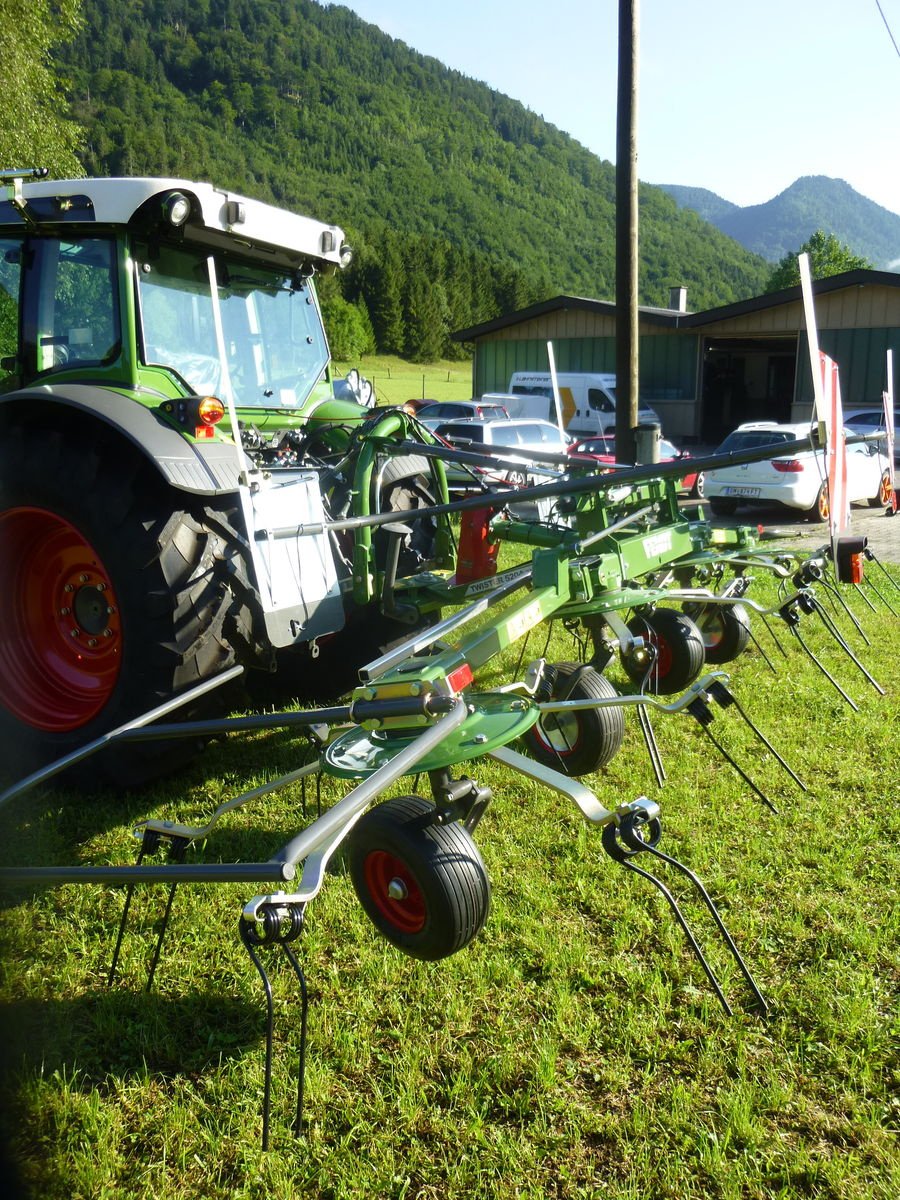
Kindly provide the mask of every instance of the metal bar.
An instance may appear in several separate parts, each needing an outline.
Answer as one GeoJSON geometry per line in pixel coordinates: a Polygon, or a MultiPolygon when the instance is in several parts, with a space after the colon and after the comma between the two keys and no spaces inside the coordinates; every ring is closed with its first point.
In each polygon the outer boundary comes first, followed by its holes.
{"type": "Polygon", "coordinates": [[[465,608],[408,639],[385,654],[362,667],[359,672],[359,678],[364,683],[373,681],[393,667],[425,649],[479,616],[499,602],[523,587],[530,581],[533,568],[529,565],[515,569],[516,577],[500,584],[465,608]]]}
{"type": "Polygon", "coordinates": [[[272,858],[271,864],[293,869],[297,863],[330,841],[335,834],[343,832],[357,815],[361,813],[377,796],[398,779],[411,771],[417,762],[448,737],[466,719],[468,708],[464,699],[457,698],[451,711],[422,733],[388,762],[378,769],[307,828],[283,846],[272,858]]]}
{"type": "Polygon", "coordinates": [[[0,794],[0,807],[8,801],[21,795],[32,787],[53,777],[69,767],[83,760],[132,731],[143,727],[149,723],[191,702],[243,673],[243,666],[237,665],[127,722],[29,775],[0,794]]]}
{"type": "MultiPolygon", "coordinates": [[[[503,488],[445,504],[415,509],[415,515],[418,519],[483,508],[487,500],[500,506],[507,502],[519,503],[551,497],[613,490],[625,485],[645,483],[655,479],[680,478],[686,472],[683,460],[629,468],[574,478],[565,477],[548,483],[520,489],[503,488]]],[[[291,537],[331,530],[335,531],[352,530],[397,521],[397,512],[391,512],[324,523],[299,524],[292,530],[279,530],[275,536],[291,537]]],[[[765,460],[773,456],[774,448],[770,446],[751,450],[729,452],[690,460],[691,470],[701,471],[765,460]]],[[[405,440],[392,446],[395,453],[419,454],[441,458],[447,447],[405,440]]],[[[788,455],[809,449],[809,439],[801,438],[791,442],[778,444],[778,455],[788,455]]]]}

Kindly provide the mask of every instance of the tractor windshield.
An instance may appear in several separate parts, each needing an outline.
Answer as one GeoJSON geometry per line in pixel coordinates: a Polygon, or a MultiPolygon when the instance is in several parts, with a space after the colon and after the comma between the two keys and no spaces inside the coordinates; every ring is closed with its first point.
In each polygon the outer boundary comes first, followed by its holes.
{"type": "Polygon", "coordinates": [[[144,359],[147,364],[174,368],[195,392],[217,394],[226,399],[230,387],[237,408],[281,408],[302,406],[316,383],[323,378],[328,360],[327,345],[315,296],[309,281],[216,255],[214,275],[221,325],[220,341],[208,257],[191,250],[164,246],[139,249],[138,271],[144,359]]]}

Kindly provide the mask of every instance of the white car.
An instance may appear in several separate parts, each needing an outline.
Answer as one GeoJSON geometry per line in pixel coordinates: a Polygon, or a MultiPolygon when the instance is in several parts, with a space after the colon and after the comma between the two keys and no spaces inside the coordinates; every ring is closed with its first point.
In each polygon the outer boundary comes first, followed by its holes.
{"type": "MultiPolygon", "coordinates": [[[[542,481],[565,470],[565,466],[549,464],[542,472],[533,455],[542,451],[556,455],[566,456],[568,440],[553,423],[537,419],[515,419],[502,418],[498,420],[453,420],[433,426],[433,432],[456,449],[478,452],[487,448],[496,448],[496,453],[502,453],[501,447],[510,451],[505,457],[513,461],[493,468],[473,468],[477,477],[486,482],[500,482],[519,487],[542,481]]],[[[448,483],[455,489],[476,483],[471,471],[460,465],[447,462],[448,483]]]]}
{"type": "MultiPolygon", "coordinates": [[[[883,406],[879,404],[866,408],[852,409],[844,412],[844,424],[848,432],[855,434],[871,434],[885,431],[885,415],[883,406]]],[[[895,408],[893,413],[894,423],[894,462],[900,462],[900,412],[895,408]]]]}
{"type": "MultiPolygon", "coordinates": [[[[806,450],[791,455],[779,454],[779,445],[807,437],[810,431],[809,423],[778,424],[773,422],[754,422],[741,425],[728,436],[714,453],[743,451],[771,445],[773,456],[759,461],[704,472],[704,496],[715,515],[732,515],[739,505],[776,502],[791,508],[802,510],[813,520],[825,521],[828,517],[828,500],[825,485],[825,460],[823,451],[806,450]]],[[[892,474],[881,443],[860,443],[847,446],[848,495],[851,502],[867,501],[871,506],[886,506],[890,501],[892,474]]]]}

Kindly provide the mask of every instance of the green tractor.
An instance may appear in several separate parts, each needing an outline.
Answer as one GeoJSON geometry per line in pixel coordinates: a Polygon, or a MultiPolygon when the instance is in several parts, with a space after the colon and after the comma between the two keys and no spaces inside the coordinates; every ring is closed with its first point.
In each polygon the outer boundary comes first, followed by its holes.
{"type": "MultiPolygon", "coordinates": [[[[387,561],[395,574],[449,566],[452,543],[447,522],[413,512],[448,500],[442,464],[398,448],[415,430],[403,411],[375,408],[371,387],[356,374],[335,379],[312,277],[344,267],[351,257],[341,229],[200,183],[144,178],[50,181],[38,170],[0,172],[8,197],[0,202],[0,730],[6,767],[13,771],[63,754],[239,663],[247,680],[278,681],[282,695],[330,695],[355,683],[355,668],[408,628],[378,606],[387,561]],[[349,522],[342,533],[325,524],[394,509],[405,521],[388,533],[349,522]]],[[[107,774],[135,784],[178,764],[185,746],[108,757],[107,774]]]]}

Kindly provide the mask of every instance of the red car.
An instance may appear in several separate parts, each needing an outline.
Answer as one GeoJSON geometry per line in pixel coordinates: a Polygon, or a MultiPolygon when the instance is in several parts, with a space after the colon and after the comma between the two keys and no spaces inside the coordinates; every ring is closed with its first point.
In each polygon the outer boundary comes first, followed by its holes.
{"type": "MultiPolygon", "coordinates": [[[[615,464],[617,461],[615,453],[615,437],[603,434],[588,436],[569,445],[567,453],[573,457],[592,460],[603,463],[615,464]]],[[[667,439],[661,438],[659,444],[660,462],[690,459],[689,452],[680,450],[667,439]]],[[[695,472],[689,472],[682,478],[681,489],[686,491],[693,497],[703,498],[703,476],[695,472]]]]}

